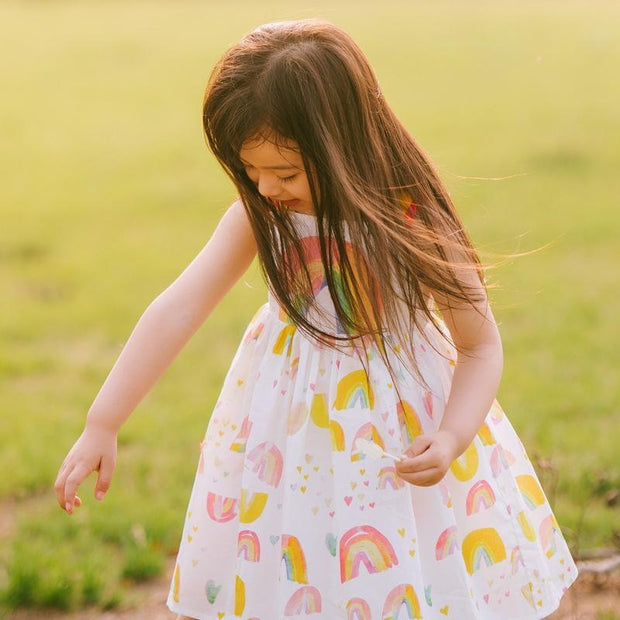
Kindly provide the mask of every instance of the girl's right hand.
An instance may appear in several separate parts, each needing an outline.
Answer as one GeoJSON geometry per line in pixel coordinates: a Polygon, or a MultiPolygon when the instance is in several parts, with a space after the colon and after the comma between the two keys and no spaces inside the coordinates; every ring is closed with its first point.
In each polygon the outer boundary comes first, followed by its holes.
{"type": "Polygon", "coordinates": [[[82,503],[77,494],[78,486],[94,471],[98,471],[98,477],[94,492],[96,499],[101,500],[109,488],[116,461],[117,451],[117,433],[100,427],[95,427],[87,425],[83,432],[68,453],[59,471],[54,487],[60,507],[71,515],[75,507],[79,507],[82,503]]]}

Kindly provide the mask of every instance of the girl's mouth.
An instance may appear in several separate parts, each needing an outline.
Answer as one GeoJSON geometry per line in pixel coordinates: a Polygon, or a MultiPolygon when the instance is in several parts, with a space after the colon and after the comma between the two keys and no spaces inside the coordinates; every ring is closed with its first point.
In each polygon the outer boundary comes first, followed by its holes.
{"type": "Polygon", "coordinates": [[[284,201],[280,201],[282,205],[284,205],[288,207],[293,207],[299,204],[300,200],[298,199],[294,199],[292,200],[284,201]]]}

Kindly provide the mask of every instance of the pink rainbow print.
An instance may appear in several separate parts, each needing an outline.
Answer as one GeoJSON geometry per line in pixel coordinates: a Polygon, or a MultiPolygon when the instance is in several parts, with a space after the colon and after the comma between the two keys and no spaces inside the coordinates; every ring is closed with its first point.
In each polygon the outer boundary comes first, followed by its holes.
{"type": "Polygon", "coordinates": [[[366,454],[357,448],[357,440],[362,439],[373,442],[385,450],[385,445],[379,433],[376,428],[372,423],[368,422],[360,427],[356,433],[353,441],[351,455],[351,461],[357,461],[366,458],[366,454]]]}
{"type": "Polygon", "coordinates": [[[341,537],[339,547],[341,582],[343,583],[358,576],[362,564],[370,575],[390,568],[399,563],[390,541],[380,532],[369,524],[352,528],[341,537]]]}
{"type": "Polygon", "coordinates": [[[283,459],[280,450],[271,442],[263,442],[253,448],[246,459],[253,464],[253,471],[260,480],[273,487],[277,487],[281,479],[283,467],[283,459]]]}
{"type": "Polygon", "coordinates": [[[347,620],[372,620],[371,610],[367,602],[361,598],[351,598],[346,605],[347,616],[347,620]]]}
{"type": "Polygon", "coordinates": [[[206,504],[209,517],[216,522],[222,523],[230,521],[237,516],[239,505],[239,499],[228,497],[211,492],[208,492],[206,504]]]}
{"type": "Polygon", "coordinates": [[[322,604],[320,592],[316,587],[307,585],[302,587],[295,591],[286,604],[284,612],[284,616],[309,615],[322,612],[322,604]]]}
{"type": "Polygon", "coordinates": [[[384,490],[389,486],[395,490],[405,487],[405,483],[398,475],[394,466],[388,466],[381,469],[378,473],[378,478],[377,489],[384,490]]]}
{"type": "Polygon", "coordinates": [[[519,546],[517,546],[512,549],[511,554],[510,560],[512,568],[512,573],[513,575],[517,573],[520,567],[525,567],[525,563],[523,557],[523,555],[519,546]]]}
{"type": "Polygon", "coordinates": [[[539,538],[543,549],[547,557],[551,558],[557,551],[556,540],[556,534],[559,534],[559,526],[553,514],[550,514],[542,520],[539,527],[539,538]]]}
{"type": "Polygon", "coordinates": [[[482,508],[487,509],[494,505],[496,500],[494,492],[489,483],[485,480],[480,480],[473,485],[467,494],[466,503],[466,514],[471,515],[478,512],[482,508]]]}
{"type": "Polygon", "coordinates": [[[382,615],[382,620],[397,620],[403,617],[399,613],[404,605],[407,613],[406,618],[412,620],[423,619],[421,612],[418,598],[412,584],[399,584],[389,592],[384,605],[382,615]]]}
{"type": "Polygon", "coordinates": [[[299,541],[295,536],[289,535],[282,535],[281,542],[282,559],[285,563],[287,576],[288,580],[303,584],[308,584],[306,559],[303,550],[299,541]]]}
{"type": "Polygon", "coordinates": [[[453,554],[458,548],[458,541],[457,526],[451,526],[444,530],[439,536],[435,546],[435,552],[436,560],[441,560],[453,554]]]}
{"type": "Polygon", "coordinates": [[[490,464],[493,476],[498,477],[503,469],[508,469],[516,460],[514,456],[506,449],[502,445],[498,444],[493,449],[490,459],[490,464]]]}
{"type": "Polygon", "coordinates": [[[247,440],[249,436],[252,427],[252,423],[249,419],[249,416],[246,416],[243,420],[239,432],[236,437],[234,442],[230,446],[230,451],[241,453],[245,452],[247,440]]]}
{"type": "Polygon", "coordinates": [[[246,560],[252,562],[260,562],[260,543],[257,534],[250,530],[243,530],[239,532],[237,548],[237,557],[242,557],[246,560]]]}

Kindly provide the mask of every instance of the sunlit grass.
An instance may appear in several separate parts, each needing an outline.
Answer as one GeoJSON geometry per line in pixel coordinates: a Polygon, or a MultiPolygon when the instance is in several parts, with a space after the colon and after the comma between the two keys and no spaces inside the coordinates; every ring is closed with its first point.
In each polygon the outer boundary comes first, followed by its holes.
{"type": "Polygon", "coordinates": [[[92,480],[83,491],[85,506],[70,520],[55,506],[51,488],[59,464],[82,427],[86,411],[140,312],[201,248],[234,192],[207,153],[200,132],[200,101],[209,70],[221,52],[256,24],[286,17],[323,16],[347,28],[371,57],[387,99],[437,163],[476,241],[498,267],[489,272],[505,345],[506,368],[500,397],[530,454],[548,459],[559,473],[555,508],[570,540],[582,549],[609,543],[618,524],[594,480],[604,471],[612,487],[618,485],[617,441],[619,389],[617,249],[620,142],[620,84],[611,78],[620,62],[619,7],[605,2],[494,3],[489,2],[379,3],[261,3],[131,2],[4,2],[0,8],[3,97],[0,104],[2,191],[0,243],[2,414],[0,418],[0,497],[32,498],[19,513],[13,538],[0,540],[0,588],[8,604],[73,608],[90,603],[113,607],[121,600],[123,582],[148,578],[176,548],[198,456],[198,446],[227,366],[246,323],[266,292],[255,267],[214,314],[121,432],[119,464],[111,491],[103,504],[92,501],[92,480]],[[504,262],[501,255],[539,249],[536,253],[504,262]]]}

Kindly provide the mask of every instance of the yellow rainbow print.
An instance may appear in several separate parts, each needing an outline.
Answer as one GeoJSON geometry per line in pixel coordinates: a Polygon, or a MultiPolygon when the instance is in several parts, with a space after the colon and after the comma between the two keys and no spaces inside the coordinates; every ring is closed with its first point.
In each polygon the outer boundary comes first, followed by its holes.
{"type": "Polygon", "coordinates": [[[517,520],[526,538],[531,541],[536,541],[536,533],[534,528],[526,515],[525,511],[520,511],[517,516],[517,520]]]}
{"type": "Polygon", "coordinates": [[[399,563],[390,541],[380,532],[370,525],[362,525],[350,529],[340,538],[339,547],[341,582],[343,583],[358,576],[361,565],[364,565],[370,575],[390,568],[399,563]]]}
{"type": "Polygon", "coordinates": [[[478,438],[480,439],[483,445],[492,445],[497,443],[489,427],[486,422],[483,422],[477,434],[478,438]]]}
{"type": "Polygon", "coordinates": [[[406,435],[408,441],[411,443],[415,438],[423,433],[422,425],[418,416],[411,404],[406,401],[400,400],[397,406],[397,413],[401,427],[406,435]]]}
{"type": "Polygon", "coordinates": [[[384,490],[389,486],[395,490],[405,487],[405,482],[398,475],[394,466],[388,466],[383,468],[378,472],[377,479],[377,489],[384,490]]]}
{"type": "Polygon", "coordinates": [[[296,326],[293,324],[287,324],[280,332],[273,347],[273,353],[281,356],[284,352],[286,346],[287,347],[286,356],[290,358],[292,347],[293,337],[296,331],[296,326]]]}
{"type": "Polygon", "coordinates": [[[466,514],[469,515],[476,513],[482,508],[487,509],[493,506],[496,500],[494,492],[489,483],[485,480],[480,480],[471,487],[466,498],[466,514]]]}
{"type": "Polygon", "coordinates": [[[245,452],[247,440],[249,436],[252,427],[252,423],[249,419],[249,416],[246,416],[243,420],[238,434],[237,435],[234,442],[230,446],[230,451],[241,453],[245,452]]]}
{"type": "Polygon", "coordinates": [[[260,543],[257,535],[255,532],[248,530],[239,531],[237,547],[237,557],[241,557],[250,562],[260,562],[260,543]]]}
{"type": "Polygon", "coordinates": [[[275,488],[277,487],[281,479],[283,467],[283,459],[280,451],[274,443],[270,442],[263,442],[258,445],[248,454],[247,459],[253,466],[252,470],[260,480],[275,488]]]}
{"type": "Polygon", "coordinates": [[[545,496],[540,486],[534,477],[530,475],[516,475],[516,481],[527,506],[532,510],[544,504],[546,500],[545,496]]]}
{"type": "Polygon", "coordinates": [[[174,602],[178,603],[180,600],[179,596],[180,590],[180,565],[177,563],[175,567],[173,581],[173,591],[172,593],[174,602]]]}
{"type": "Polygon", "coordinates": [[[539,537],[544,553],[550,558],[554,555],[557,549],[556,544],[556,534],[560,534],[559,526],[553,514],[550,514],[542,520],[539,527],[539,537]]]}
{"type": "Polygon", "coordinates": [[[240,616],[242,615],[245,607],[245,585],[242,579],[237,575],[235,582],[235,600],[234,611],[235,615],[240,616]]]}
{"type": "Polygon", "coordinates": [[[359,369],[344,376],[337,384],[337,394],[333,405],[336,410],[350,409],[359,404],[360,408],[369,409],[374,409],[374,393],[368,381],[368,377],[364,369],[359,369]]]}
{"type": "Polygon", "coordinates": [[[395,620],[403,617],[399,613],[404,605],[407,612],[405,618],[412,620],[423,619],[421,612],[418,598],[412,584],[399,584],[389,592],[384,605],[382,615],[382,620],[395,620]]]}
{"type": "Polygon", "coordinates": [[[372,620],[371,610],[367,602],[361,598],[353,598],[348,601],[346,606],[347,616],[347,620],[372,620]]]}
{"type": "Polygon", "coordinates": [[[479,463],[479,458],[477,449],[474,442],[472,442],[461,456],[456,459],[452,464],[450,468],[456,478],[461,481],[466,481],[472,478],[477,471],[479,463]]]}
{"type": "Polygon", "coordinates": [[[357,440],[362,439],[373,442],[385,450],[385,445],[382,438],[376,428],[372,423],[368,422],[360,427],[356,433],[353,441],[351,455],[351,461],[357,461],[366,458],[366,454],[357,448],[357,440]]]}
{"type": "Polygon", "coordinates": [[[310,413],[311,419],[317,427],[324,428],[329,428],[329,417],[328,412],[327,399],[325,394],[315,394],[313,397],[310,413]]]}
{"type": "Polygon", "coordinates": [[[287,434],[291,436],[297,433],[302,428],[306,421],[308,416],[308,408],[306,402],[299,402],[290,409],[288,420],[287,434]]]}
{"type": "Polygon", "coordinates": [[[212,520],[219,523],[227,522],[235,518],[237,515],[239,504],[239,499],[228,497],[218,494],[212,492],[208,492],[206,501],[207,513],[212,520]]]}
{"type": "Polygon", "coordinates": [[[343,430],[341,426],[338,422],[334,420],[330,420],[329,427],[331,436],[332,446],[333,451],[341,452],[345,450],[345,439],[343,430]]]}
{"type": "Polygon", "coordinates": [[[299,541],[295,536],[287,535],[282,535],[281,540],[281,545],[282,559],[285,563],[287,576],[288,580],[303,584],[308,584],[306,559],[303,550],[299,541]]]}
{"type": "Polygon", "coordinates": [[[250,493],[246,489],[242,489],[241,493],[240,510],[239,519],[241,523],[249,523],[254,521],[260,517],[265,507],[269,494],[260,492],[250,493]]]}
{"type": "Polygon", "coordinates": [[[482,565],[490,566],[506,559],[506,549],[497,531],[493,528],[480,528],[468,533],[462,541],[462,553],[467,571],[471,575],[476,571],[480,569],[482,565]]]}
{"type": "Polygon", "coordinates": [[[458,543],[457,526],[451,526],[442,531],[435,545],[435,552],[436,560],[441,560],[453,554],[458,548],[458,543]]]}
{"type": "Polygon", "coordinates": [[[322,606],[321,595],[317,588],[313,586],[303,586],[295,591],[288,601],[285,607],[284,614],[286,616],[310,615],[322,612],[322,606]]]}

